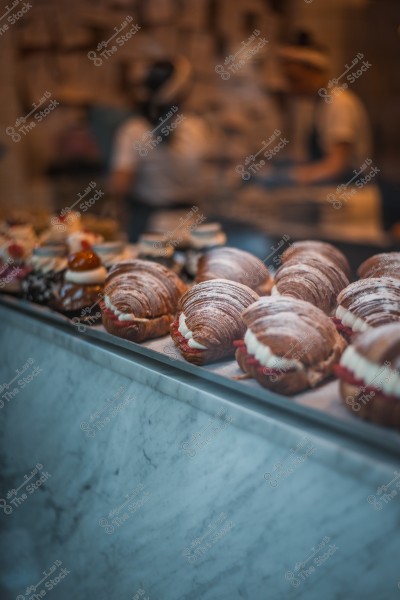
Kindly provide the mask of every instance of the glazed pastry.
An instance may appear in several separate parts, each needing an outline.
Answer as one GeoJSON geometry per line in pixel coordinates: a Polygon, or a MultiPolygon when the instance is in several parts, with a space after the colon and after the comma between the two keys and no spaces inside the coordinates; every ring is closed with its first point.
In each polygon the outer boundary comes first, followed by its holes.
{"type": "Polygon", "coordinates": [[[275,284],[271,292],[272,295],[288,296],[306,301],[319,308],[328,315],[332,314],[336,306],[337,294],[350,283],[347,276],[337,264],[323,257],[317,253],[310,252],[308,253],[296,253],[285,261],[275,274],[275,284]]]}
{"type": "Polygon", "coordinates": [[[69,253],[71,254],[82,251],[87,250],[92,250],[92,247],[96,244],[101,244],[103,241],[103,237],[100,235],[89,231],[83,230],[81,231],[77,231],[69,235],[67,241],[69,248],[69,253]]]}
{"type": "Polygon", "coordinates": [[[338,304],[334,319],[337,329],[349,340],[353,335],[387,323],[400,321],[400,285],[398,280],[387,277],[362,279],[351,284],[342,291],[337,298],[338,304]]]}
{"type": "Polygon", "coordinates": [[[66,248],[62,245],[57,245],[53,246],[44,246],[35,248],[29,263],[32,270],[22,282],[23,297],[32,302],[45,305],[54,300],[63,281],[63,276],[67,266],[66,248]]]}
{"type": "Polygon", "coordinates": [[[185,269],[188,275],[193,278],[196,277],[199,261],[205,252],[225,246],[226,240],[226,236],[219,223],[198,224],[190,233],[188,241],[188,247],[186,251],[185,264],[185,269]]]}
{"type": "Polygon", "coordinates": [[[360,265],[357,271],[357,273],[360,279],[382,277],[390,277],[400,279],[400,252],[392,252],[388,253],[383,253],[374,255],[369,258],[360,265]]]}
{"type": "Polygon", "coordinates": [[[13,239],[8,235],[0,235],[0,292],[15,294],[19,295],[22,291],[22,282],[26,276],[30,273],[31,269],[27,264],[31,250],[30,245],[26,246],[20,241],[13,239]]]}
{"type": "Polygon", "coordinates": [[[51,217],[49,228],[44,231],[40,237],[40,244],[45,245],[66,244],[68,236],[77,231],[81,231],[81,217],[79,212],[71,211],[64,214],[51,217]]]}
{"type": "Polygon", "coordinates": [[[159,337],[168,333],[170,324],[173,320],[177,310],[179,299],[186,290],[186,286],[177,275],[158,263],[136,259],[124,261],[114,266],[110,271],[106,279],[104,300],[101,304],[103,319],[103,324],[106,330],[114,335],[136,342],[141,342],[147,339],[159,337]]]}
{"type": "Polygon", "coordinates": [[[171,326],[170,332],[174,342],[185,359],[190,362],[199,365],[205,364],[226,357],[233,356],[235,351],[233,342],[244,335],[245,326],[241,316],[244,309],[257,300],[259,296],[248,287],[239,283],[223,279],[215,279],[195,285],[181,297],[179,304],[179,312],[171,326]]]}
{"type": "Polygon", "coordinates": [[[273,280],[267,268],[263,262],[253,255],[245,251],[234,248],[226,247],[222,247],[208,252],[200,259],[196,279],[196,283],[216,279],[227,279],[247,286],[254,290],[258,295],[268,295],[273,285],[273,280]]]}
{"type": "Polygon", "coordinates": [[[294,394],[306,389],[315,387],[332,373],[333,366],[339,359],[346,343],[336,330],[330,318],[321,310],[305,301],[284,297],[264,297],[245,310],[242,316],[247,328],[243,339],[234,343],[237,347],[236,356],[237,361],[242,370],[256,379],[263,387],[279,393],[294,394]]]}
{"type": "Polygon", "coordinates": [[[350,266],[346,257],[343,253],[334,246],[328,243],[319,241],[308,240],[306,241],[296,242],[290,245],[282,254],[282,262],[285,262],[296,256],[311,254],[318,254],[329,261],[334,263],[344,272],[349,280],[351,276],[351,271],[350,266]]]}
{"type": "Polygon", "coordinates": [[[68,262],[68,267],[64,276],[64,282],[54,300],[49,305],[70,318],[78,318],[84,322],[90,324],[94,324],[101,320],[101,313],[99,308],[99,304],[103,296],[104,283],[107,275],[105,267],[101,265],[99,257],[91,251],[87,250],[70,255],[68,262]]]}
{"type": "Polygon", "coordinates": [[[113,266],[121,261],[133,258],[131,250],[121,241],[110,241],[92,245],[92,249],[99,257],[102,263],[108,271],[113,266]]]}
{"type": "Polygon", "coordinates": [[[357,416],[386,426],[400,428],[400,323],[393,323],[370,329],[355,337],[353,344],[348,347],[343,354],[339,365],[335,366],[335,371],[340,380],[340,390],[343,403],[357,416]]]}

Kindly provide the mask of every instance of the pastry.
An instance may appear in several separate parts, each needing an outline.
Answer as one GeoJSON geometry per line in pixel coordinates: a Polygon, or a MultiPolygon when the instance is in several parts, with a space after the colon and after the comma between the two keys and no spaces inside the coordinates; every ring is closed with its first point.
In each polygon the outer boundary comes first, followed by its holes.
{"type": "Polygon", "coordinates": [[[185,270],[190,277],[194,278],[197,273],[199,260],[205,252],[214,249],[219,248],[224,246],[226,242],[226,236],[219,223],[209,223],[196,226],[190,233],[188,241],[188,248],[186,249],[185,266],[185,270]]]}
{"type": "Polygon", "coordinates": [[[164,235],[157,233],[145,233],[140,236],[138,242],[138,258],[140,259],[153,261],[158,263],[175,272],[178,272],[177,266],[174,260],[174,247],[164,240],[164,235]]]}
{"type": "Polygon", "coordinates": [[[318,253],[312,251],[295,253],[284,261],[275,274],[275,283],[270,295],[288,296],[309,302],[320,309],[328,315],[331,315],[335,308],[339,292],[349,284],[347,276],[338,264],[324,257],[318,253]]]}
{"type": "Polygon", "coordinates": [[[40,244],[45,245],[66,244],[68,236],[77,231],[81,231],[81,217],[79,212],[74,211],[66,212],[62,211],[62,215],[52,216],[51,218],[49,227],[44,231],[40,237],[40,244]]]}
{"type": "Polygon", "coordinates": [[[233,356],[235,351],[233,341],[243,336],[245,328],[241,315],[244,309],[257,300],[259,296],[250,288],[242,284],[224,279],[215,279],[196,284],[181,297],[179,304],[179,312],[171,326],[171,335],[175,344],[179,349],[184,358],[191,363],[202,365],[226,357],[233,356]]]}
{"type": "Polygon", "coordinates": [[[340,380],[340,390],[343,403],[357,416],[386,426],[400,428],[400,323],[391,323],[368,330],[355,337],[354,342],[344,351],[339,365],[335,366],[335,371],[340,380]]]}
{"type": "Polygon", "coordinates": [[[91,250],[94,245],[103,243],[103,238],[101,235],[85,230],[80,230],[82,231],[77,231],[70,234],[67,239],[70,254],[86,250],[91,250]]]}
{"type": "Polygon", "coordinates": [[[101,304],[103,319],[103,324],[106,330],[114,335],[136,342],[141,342],[147,339],[159,337],[168,333],[170,324],[173,320],[177,310],[179,299],[186,290],[186,286],[177,275],[158,263],[137,259],[122,262],[112,267],[106,279],[104,300],[101,304]]]}
{"type": "Polygon", "coordinates": [[[339,359],[346,343],[336,330],[330,318],[318,308],[304,301],[286,297],[272,297],[262,298],[247,308],[242,316],[247,328],[244,338],[235,342],[237,347],[236,356],[237,361],[242,370],[256,379],[263,387],[279,393],[294,394],[306,389],[315,387],[332,373],[333,366],[339,359]]]}
{"type": "Polygon", "coordinates": [[[317,254],[334,263],[344,272],[349,280],[351,276],[351,271],[350,266],[346,257],[343,253],[334,246],[328,243],[319,241],[308,240],[293,243],[284,251],[281,258],[283,263],[295,256],[311,254],[317,254]]]}
{"type": "Polygon", "coordinates": [[[267,268],[263,262],[253,255],[245,251],[229,247],[224,247],[211,250],[202,256],[199,262],[196,283],[214,279],[227,279],[231,281],[235,281],[251,288],[259,295],[268,295],[273,285],[273,280],[267,268]]]}
{"type": "Polygon", "coordinates": [[[67,249],[62,245],[36,247],[29,261],[29,266],[33,269],[25,278],[22,283],[22,289],[24,298],[32,302],[46,305],[54,299],[63,281],[63,276],[67,266],[67,249]]]}
{"type": "Polygon", "coordinates": [[[102,263],[108,271],[113,266],[121,261],[133,258],[132,254],[132,250],[125,245],[123,241],[109,241],[107,242],[97,243],[92,246],[92,250],[98,255],[102,263]]]}
{"type": "Polygon", "coordinates": [[[0,235],[0,292],[15,294],[19,295],[22,291],[22,282],[31,270],[27,263],[31,253],[31,248],[30,244],[26,245],[21,241],[17,241],[6,234],[0,235]]]}
{"type": "Polygon", "coordinates": [[[337,329],[349,340],[354,333],[359,333],[386,323],[400,321],[400,287],[399,280],[386,277],[364,279],[354,282],[341,291],[337,299],[338,304],[334,319],[337,329]]]}
{"type": "Polygon", "coordinates": [[[78,318],[84,322],[90,324],[94,324],[101,320],[101,313],[99,308],[99,304],[103,296],[104,283],[107,273],[98,256],[90,250],[86,250],[71,255],[68,259],[68,267],[64,275],[64,282],[56,295],[54,300],[49,303],[51,307],[71,318],[78,318]]]}
{"type": "Polygon", "coordinates": [[[374,255],[369,258],[360,265],[357,271],[357,273],[360,279],[381,277],[385,276],[400,279],[400,252],[392,252],[388,253],[383,253],[374,255]]]}

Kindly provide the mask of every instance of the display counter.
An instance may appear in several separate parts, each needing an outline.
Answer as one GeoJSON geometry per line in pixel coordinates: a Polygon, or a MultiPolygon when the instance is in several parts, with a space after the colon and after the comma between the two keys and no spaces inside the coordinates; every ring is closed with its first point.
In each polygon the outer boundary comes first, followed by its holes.
{"type": "Polygon", "coordinates": [[[198,368],[181,360],[168,337],[138,345],[112,336],[99,327],[76,325],[50,310],[4,296],[0,301],[2,348],[0,405],[3,527],[1,544],[9,550],[1,565],[1,598],[40,598],[40,590],[60,600],[76,597],[101,600],[143,598],[154,600],[276,599],[280,598],[389,600],[400,595],[396,559],[400,545],[395,534],[400,515],[396,468],[400,451],[400,434],[359,420],[340,403],[336,381],[291,399],[264,390],[254,381],[237,379],[242,374],[233,360],[198,368]]]}

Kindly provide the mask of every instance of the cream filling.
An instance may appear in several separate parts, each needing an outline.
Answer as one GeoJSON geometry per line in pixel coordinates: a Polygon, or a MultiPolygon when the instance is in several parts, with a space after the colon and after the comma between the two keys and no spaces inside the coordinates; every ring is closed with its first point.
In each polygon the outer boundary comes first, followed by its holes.
{"type": "Polygon", "coordinates": [[[276,286],[274,285],[271,290],[271,296],[281,296],[281,295],[276,286]]]}
{"type": "Polygon", "coordinates": [[[106,307],[110,310],[117,316],[119,321],[135,321],[144,322],[148,321],[148,319],[144,319],[138,318],[132,313],[124,313],[120,311],[112,304],[110,299],[108,295],[104,295],[104,300],[106,307]]]}
{"type": "Polygon", "coordinates": [[[67,259],[60,257],[52,257],[32,256],[30,260],[30,264],[35,271],[39,271],[45,274],[51,272],[59,272],[67,268],[67,259]]]}
{"type": "Polygon", "coordinates": [[[400,375],[398,371],[390,368],[387,364],[380,365],[371,362],[366,358],[357,352],[354,346],[348,346],[344,352],[341,359],[340,364],[353,372],[357,379],[364,381],[366,386],[371,386],[380,389],[388,395],[394,395],[400,398],[400,375]]]}
{"type": "Polygon", "coordinates": [[[186,324],[186,317],[182,311],[179,318],[179,325],[178,330],[185,339],[188,340],[188,346],[195,349],[206,349],[208,348],[193,339],[193,331],[189,330],[186,324]]]}
{"type": "Polygon", "coordinates": [[[271,352],[270,348],[259,341],[254,333],[249,328],[246,332],[244,339],[248,352],[253,355],[263,366],[273,369],[278,369],[287,370],[294,369],[299,371],[304,369],[303,363],[295,359],[289,359],[278,356],[271,352]]]}
{"type": "Polygon", "coordinates": [[[101,266],[99,268],[83,271],[73,271],[68,269],[65,274],[65,281],[72,283],[87,285],[96,284],[101,284],[105,281],[107,274],[105,267],[101,266]]]}
{"type": "Polygon", "coordinates": [[[353,315],[350,311],[344,308],[343,306],[339,305],[336,310],[336,317],[341,320],[342,324],[346,326],[351,328],[355,332],[362,332],[370,329],[366,322],[362,319],[353,315]]]}

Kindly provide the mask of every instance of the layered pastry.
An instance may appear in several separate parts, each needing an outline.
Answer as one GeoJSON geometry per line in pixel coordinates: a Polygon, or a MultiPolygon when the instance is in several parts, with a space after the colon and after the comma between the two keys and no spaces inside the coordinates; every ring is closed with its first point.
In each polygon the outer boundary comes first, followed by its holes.
{"type": "Polygon", "coordinates": [[[241,316],[243,310],[256,301],[259,297],[253,290],[242,284],[224,279],[214,279],[195,285],[181,297],[179,304],[179,312],[170,328],[172,339],[186,360],[197,365],[201,365],[234,355],[235,349],[233,342],[244,335],[245,326],[241,316]]]}
{"type": "Polygon", "coordinates": [[[202,256],[199,262],[198,271],[195,282],[198,283],[214,279],[225,279],[246,285],[255,291],[258,295],[266,295],[270,294],[273,283],[272,277],[264,263],[253,255],[245,251],[229,247],[213,249],[202,256]]]}
{"type": "Polygon", "coordinates": [[[89,324],[94,324],[101,320],[101,313],[99,308],[99,304],[103,297],[104,283],[107,275],[107,271],[96,254],[89,250],[85,250],[71,255],[68,259],[68,267],[64,275],[64,281],[55,298],[50,304],[51,307],[61,312],[70,318],[77,318],[89,324]]]}
{"type": "Polygon", "coordinates": [[[44,231],[40,237],[40,244],[44,245],[67,244],[68,236],[77,231],[82,229],[80,212],[75,211],[71,211],[64,214],[51,217],[49,227],[44,231]]]}
{"type": "Polygon", "coordinates": [[[310,240],[292,243],[282,254],[282,261],[283,263],[295,256],[314,254],[316,254],[334,263],[344,272],[349,280],[351,276],[351,271],[349,263],[345,255],[333,245],[325,242],[310,240]]]}
{"type": "Polygon", "coordinates": [[[400,281],[389,277],[363,279],[355,282],[346,287],[338,296],[336,313],[333,320],[338,330],[344,335],[346,339],[350,339],[353,335],[381,325],[400,321],[400,281]]]}
{"type": "Polygon", "coordinates": [[[226,240],[226,236],[219,223],[208,223],[199,225],[191,231],[188,241],[188,247],[186,251],[185,269],[189,276],[193,278],[196,277],[199,261],[205,252],[225,246],[226,240]]]}
{"type": "Polygon", "coordinates": [[[315,251],[295,253],[291,256],[287,257],[275,274],[275,283],[270,295],[287,296],[306,301],[319,308],[330,316],[336,307],[338,294],[350,283],[347,276],[339,265],[315,251]]]}
{"type": "Polygon", "coordinates": [[[382,277],[390,277],[400,279],[400,252],[391,252],[389,253],[382,253],[374,255],[362,263],[358,268],[357,273],[360,279],[382,277]]]}
{"type": "Polygon", "coordinates": [[[63,281],[63,276],[67,266],[67,259],[66,248],[62,245],[36,247],[28,263],[33,270],[26,276],[22,283],[22,290],[24,298],[32,302],[45,305],[54,300],[60,288],[63,281]]]}
{"type": "Polygon", "coordinates": [[[253,377],[264,387],[276,392],[291,395],[316,386],[331,375],[334,364],[338,362],[346,343],[336,330],[330,318],[321,310],[305,301],[284,297],[271,296],[262,298],[247,308],[242,316],[247,328],[243,339],[234,342],[237,347],[236,358],[239,365],[244,372],[253,377]]]}
{"type": "Polygon", "coordinates": [[[339,365],[335,367],[335,371],[340,380],[340,390],[343,403],[357,416],[386,426],[400,428],[400,323],[392,323],[365,331],[356,337],[353,343],[344,351],[339,365]]]}
{"type": "Polygon", "coordinates": [[[106,330],[114,335],[136,342],[141,342],[147,339],[159,337],[168,333],[170,324],[173,320],[178,308],[178,301],[187,288],[177,275],[158,263],[137,259],[122,262],[111,268],[106,280],[104,294],[104,300],[101,304],[103,319],[103,324],[106,330]]]}
{"type": "Polygon", "coordinates": [[[163,234],[150,232],[141,235],[138,241],[138,258],[140,259],[153,261],[164,266],[169,269],[173,270],[174,272],[178,272],[177,264],[174,259],[174,247],[165,240],[163,234]]]}
{"type": "Polygon", "coordinates": [[[22,291],[22,283],[25,277],[30,273],[31,269],[27,263],[31,254],[31,244],[25,245],[22,241],[18,241],[12,238],[8,234],[0,235],[0,292],[2,292],[19,295],[22,291]]]}
{"type": "Polygon", "coordinates": [[[101,244],[103,241],[103,237],[99,234],[90,231],[84,230],[79,230],[81,231],[76,231],[70,234],[67,239],[70,254],[86,250],[92,250],[93,246],[97,244],[101,244]]]}
{"type": "Polygon", "coordinates": [[[36,235],[35,231],[32,225],[27,223],[10,223],[5,232],[5,236],[11,239],[18,244],[19,244],[24,248],[25,258],[29,257],[35,247],[38,243],[38,239],[36,235]]]}
{"type": "Polygon", "coordinates": [[[120,241],[109,241],[107,242],[97,243],[92,246],[92,250],[98,255],[102,263],[108,271],[111,267],[120,262],[127,259],[132,258],[132,251],[126,246],[124,242],[120,241]]]}

